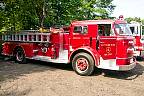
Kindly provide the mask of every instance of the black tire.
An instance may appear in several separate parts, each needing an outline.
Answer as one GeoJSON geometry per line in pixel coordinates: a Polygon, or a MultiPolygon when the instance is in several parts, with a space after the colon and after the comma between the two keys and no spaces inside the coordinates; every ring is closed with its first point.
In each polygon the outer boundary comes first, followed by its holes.
{"type": "Polygon", "coordinates": [[[26,63],[26,60],[24,52],[22,48],[18,48],[15,53],[15,61],[18,63],[22,64],[26,63]]]}
{"type": "Polygon", "coordinates": [[[87,53],[79,53],[75,55],[72,62],[72,66],[74,71],[78,74],[83,76],[87,76],[92,75],[93,71],[94,73],[95,66],[94,61],[92,57],[92,56],[87,53]]]}

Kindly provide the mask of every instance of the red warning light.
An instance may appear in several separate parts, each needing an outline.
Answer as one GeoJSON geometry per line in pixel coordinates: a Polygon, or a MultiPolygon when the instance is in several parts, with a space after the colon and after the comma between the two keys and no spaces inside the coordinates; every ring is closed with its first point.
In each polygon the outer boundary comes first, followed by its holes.
{"type": "Polygon", "coordinates": [[[119,20],[124,20],[124,16],[122,15],[120,15],[119,18],[119,20]]]}

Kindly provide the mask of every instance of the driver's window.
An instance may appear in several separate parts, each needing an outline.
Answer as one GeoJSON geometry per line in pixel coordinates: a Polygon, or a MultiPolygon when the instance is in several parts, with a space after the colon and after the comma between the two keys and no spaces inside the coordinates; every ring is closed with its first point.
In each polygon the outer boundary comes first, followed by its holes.
{"type": "Polygon", "coordinates": [[[98,32],[99,36],[110,36],[111,32],[111,25],[109,24],[99,24],[98,27],[98,32]]]}
{"type": "Polygon", "coordinates": [[[104,26],[100,25],[99,24],[98,31],[99,36],[104,36],[104,26]]]}
{"type": "Polygon", "coordinates": [[[74,33],[81,33],[82,31],[82,26],[75,26],[74,29],[74,33]]]}
{"type": "Polygon", "coordinates": [[[87,26],[83,26],[83,29],[82,34],[84,34],[88,33],[88,29],[87,26]]]}
{"type": "Polygon", "coordinates": [[[74,33],[87,34],[88,32],[88,27],[86,26],[75,26],[74,29],[74,33]]]}

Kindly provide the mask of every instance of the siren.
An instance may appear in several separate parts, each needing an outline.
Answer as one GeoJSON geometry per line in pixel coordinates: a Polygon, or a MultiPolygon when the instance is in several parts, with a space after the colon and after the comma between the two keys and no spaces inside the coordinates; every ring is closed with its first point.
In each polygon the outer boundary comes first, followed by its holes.
{"type": "Polygon", "coordinates": [[[122,15],[120,15],[119,18],[119,20],[124,20],[124,16],[122,15]]]}

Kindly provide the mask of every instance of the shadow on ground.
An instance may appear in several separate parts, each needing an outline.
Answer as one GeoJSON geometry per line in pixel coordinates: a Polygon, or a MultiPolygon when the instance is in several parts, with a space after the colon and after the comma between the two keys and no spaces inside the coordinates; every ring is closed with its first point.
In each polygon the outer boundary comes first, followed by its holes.
{"type": "MultiPolygon", "coordinates": [[[[4,58],[0,58],[0,82],[3,81],[5,81],[7,79],[16,79],[20,77],[18,76],[22,76],[26,74],[30,74],[36,72],[52,71],[59,70],[73,71],[74,72],[70,64],[64,64],[50,63],[39,61],[32,60],[28,60],[28,64],[20,64],[14,62],[14,61],[7,59],[8,60],[4,60],[4,58]]],[[[106,77],[121,79],[126,80],[132,80],[143,74],[144,70],[144,66],[143,66],[139,63],[138,63],[135,68],[129,71],[115,71],[99,69],[96,69],[93,75],[91,76],[95,76],[102,75],[106,77]]]]}
{"type": "Polygon", "coordinates": [[[97,69],[99,70],[95,72],[94,75],[102,74],[104,77],[117,78],[117,79],[130,80],[136,79],[136,78],[144,73],[144,66],[143,66],[139,63],[137,63],[136,67],[133,69],[129,71],[117,71],[107,70],[97,69]]]}
{"type": "Polygon", "coordinates": [[[3,81],[7,80],[8,79],[18,79],[20,75],[21,76],[22,76],[26,74],[30,74],[36,72],[52,71],[59,70],[63,70],[72,71],[72,66],[71,68],[70,64],[62,64],[50,63],[39,61],[32,60],[28,60],[28,64],[21,64],[15,63],[15,61],[9,59],[5,59],[1,57],[0,58],[0,82],[3,81]]]}

